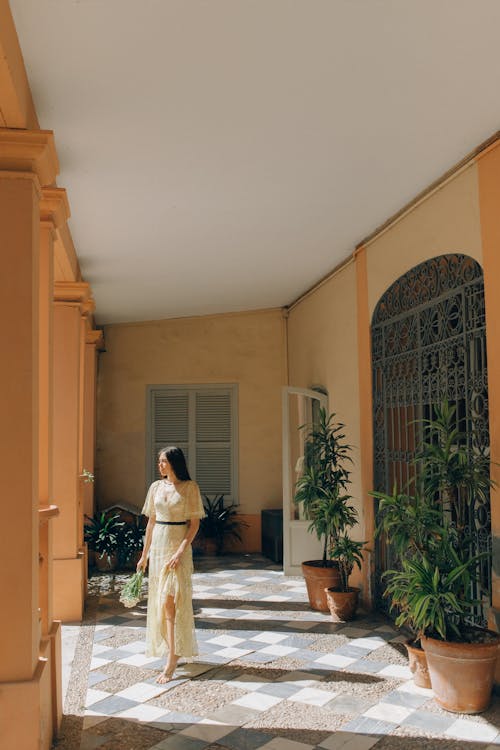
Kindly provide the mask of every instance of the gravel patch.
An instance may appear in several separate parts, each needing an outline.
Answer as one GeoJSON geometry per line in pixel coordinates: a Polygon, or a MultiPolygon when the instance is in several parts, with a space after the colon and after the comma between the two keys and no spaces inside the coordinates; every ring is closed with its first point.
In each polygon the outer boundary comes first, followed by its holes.
{"type": "Polygon", "coordinates": [[[95,726],[85,732],[86,735],[91,734],[99,736],[112,735],[110,739],[103,744],[98,746],[103,750],[149,750],[153,745],[157,744],[171,735],[171,733],[142,724],[138,722],[132,722],[115,718],[110,719],[95,726]]]}
{"type": "Polygon", "coordinates": [[[408,662],[407,652],[405,646],[399,642],[382,646],[369,653],[363,658],[367,660],[386,662],[407,666],[408,662]]]}
{"type": "Polygon", "coordinates": [[[145,681],[151,678],[155,673],[151,670],[141,669],[141,668],[123,664],[112,663],[100,667],[99,671],[109,676],[109,679],[101,682],[96,686],[97,689],[106,691],[111,693],[115,693],[134,685],[135,683],[145,681]]]}
{"type": "Polygon", "coordinates": [[[249,675],[253,675],[263,679],[276,680],[287,674],[291,670],[280,668],[275,668],[269,665],[263,666],[261,664],[245,662],[240,660],[233,660],[229,666],[241,670],[241,674],[249,675]]]}
{"type": "Polygon", "coordinates": [[[466,714],[450,712],[439,706],[435,700],[429,699],[420,709],[436,714],[450,718],[463,719],[479,723],[490,724],[500,728],[500,700],[498,696],[493,696],[491,705],[487,710],[480,714],[466,714]]]}
{"type": "Polygon", "coordinates": [[[305,662],[301,660],[292,657],[288,657],[284,656],[272,661],[270,664],[273,668],[288,671],[302,670],[305,669],[305,662]]]}
{"type": "Polygon", "coordinates": [[[236,687],[231,687],[227,684],[215,684],[211,683],[209,689],[205,680],[183,683],[167,692],[149,701],[146,705],[152,705],[179,712],[200,715],[210,714],[234,700],[246,695],[246,691],[236,687]]]}
{"type": "Polygon", "coordinates": [[[321,707],[285,700],[257,716],[246,724],[245,728],[254,728],[275,730],[280,729],[294,730],[294,738],[297,731],[312,730],[323,733],[325,737],[341,727],[354,717],[353,716],[334,714],[321,707]]]}
{"type": "MultiPolygon", "coordinates": [[[[464,740],[449,738],[436,740],[436,736],[433,737],[425,734],[420,730],[414,733],[407,727],[399,727],[390,735],[383,736],[381,740],[376,744],[376,750],[434,750],[438,747],[442,750],[463,750],[470,744],[464,740]],[[409,738],[415,738],[414,742],[409,738]]],[[[474,750],[484,750],[488,747],[488,743],[478,743],[474,742],[473,745],[474,750]]]]}
{"type": "Polygon", "coordinates": [[[365,697],[369,697],[375,703],[381,700],[384,695],[396,689],[402,682],[394,678],[385,678],[378,676],[359,673],[347,675],[341,672],[326,673],[326,678],[318,683],[318,687],[333,692],[348,695],[355,695],[365,697]]]}
{"type": "Polygon", "coordinates": [[[313,643],[308,647],[312,650],[325,653],[329,653],[344,645],[349,644],[350,640],[348,637],[340,634],[332,634],[330,635],[325,635],[315,639],[313,643]]]}
{"type": "Polygon", "coordinates": [[[140,640],[139,634],[134,630],[132,631],[128,628],[115,627],[110,635],[110,637],[99,641],[99,646],[106,646],[112,648],[116,648],[140,640]]]}

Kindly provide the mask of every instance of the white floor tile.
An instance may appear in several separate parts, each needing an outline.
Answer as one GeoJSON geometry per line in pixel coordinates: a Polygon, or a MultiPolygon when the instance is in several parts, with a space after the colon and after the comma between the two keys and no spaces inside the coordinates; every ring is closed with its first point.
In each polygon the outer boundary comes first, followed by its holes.
{"type": "Polygon", "coordinates": [[[378,635],[374,637],[367,637],[353,638],[349,645],[369,650],[371,651],[386,645],[386,641],[378,635]]]}
{"type": "Polygon", "coordinates": [[[300,650],[296,647],[283,646],[279,644],[275,643],[259,650],[259,653],[272,655],[277,657],[286,656],[300,650]]]}
{"type": "Polygon", "coordinates": [[[392,677],[400,679],[404,679],[408,680],[412,678],[412,674],[410,669],[402,665],[389,665],[381,670],[376,674],[388,677],[392,677]]]}
{"type": "Polygon", "coordinates": [[[289,637],[289,634],[285,634],[274,632],[264,632],[260,634],[251,638],[250,640],[270,644],[275,644],[289,637]]]}
{"type": "Polygon", "coordinates": [[[263,597],[260,601],[278,602],[282,602],[289,601],[291,597],[287,596],[275,595],[269,595],[271,596],[263,597]]]}
{"type": "Polygon", "coordinates": [[[365,735],[339,731],[324,740],[318,747],[326,749],[324,750],[369,750],[381,739],[380,735],[376,736],[365,735]]]}
{"type": "Polygon", "coordinates": [[[275,737],[274,739],[259,748],[259,750],[312,750],[313,746],[304,743],[298,742],[284,738],[279,737],[275,737]]]}
{"type": "Polygon", "coordinates": [[[233,701],[229,705],[236,705],[261,711],[264,711],[281,702],[282,702],[283,698],[262,693],[256,693],[254,692],[233,701]]]}
{"type": "Polygon", "coordinates": [[[338,694],[333,692],[329,692],[310,687],[305,687],[297,693],[289,697],[288,700],[316,706],[323,706],[334,698],[338,694]]]}
{"type": "Polygon", "coordinates": [[[387,722],[391,722],[395,724],[399,724],[411,714],[414,713],[414,709],[409,708],[384,702],[373,706],[362,714],[363,716],[374,719],[387,722]]]}
{"type": "Polygon", "coordinates": [[[131,700],[141,702],[145,702],[152,699],[165,692],[168,688],[163,685],[139,682],[117,693],[115,695],[131,700]]]}
{"type": "Polygon", "coordinates": [[[465,740],[472,740],[478,742],[491,742],[497,735],[499,729],[488,723],[480,723],[475,721],[463,719],[457,719],[449,728],[445,730],[444,734],[448,736],[465,740]]]}
{"type": "Polygon", "coordinates": [[[285,682],[295,686],[309,687],[322,680],[322,676],[304,671],[297,670],[285,674],[278,678],[277,682],[285,682]]]}
{"type": "Polygon", "coordinates": [[[132,653],[144,654],[146,646],[145,641],[133,641],[133,642],[120,646],[120,650],[132,653]]]}
{"type": "Polygon", "coordinates": [[[227,635],[220,635],[206,641],[206,642],[211,644],[223,646],[228,647],[234,646],[238,644],[243,642],[245,639],[227,635]]]}
{"type": "Polygon", "coordinates": [[[153,722],[161,716],[165,715],[167,712],[164,707],[160,707],[140,704],[119,713],[115,714],[116,717],[131,719],[143,722],[153,722]]]}
{"type": "Polygon", "coordinates": [[[315,661],[314,663],[323,664],[334,667],[342,668],[354,663],[357,659],[336,654],[327,654],[315,661]]]}
{"type": "Polygon", "coordinates": [[[142,654],[132,654],[131,656],[122,658],[116,663],[139,667],[158,661],[158,657],[147,657],[142,654]]]}
{"type": "Polygon", "coordinates": [[[101,667],[105,665],[110,663],[110,660],[98,657],[93,657],[90,664],[90,671],[101,667]]]}
{"type": "Polygon", "coordinates": [[[219,650],[215,652],[215,655],[224,657],[232,659],[235,659],[248,654],[252,653],[252,650],[248,649],[241,649],[234,647],[228,647],[219,650]]]}
{"type": "Polygon", "coordinates": [[[186,728],[179,732],[178,733],[179,736],[185,736],[206,741],[204,742],[215,743],[228,734],[233,731],[233,727],[229,725],[197,723],[186,728]]]}
{"type": "Polygon", "coordinates": [[[86,707],[91,707],[95,703],[106,698],[109,698],[111,694],[108,692],[96,689],[89,688],[86,695],[85,704],[86,707]]]}

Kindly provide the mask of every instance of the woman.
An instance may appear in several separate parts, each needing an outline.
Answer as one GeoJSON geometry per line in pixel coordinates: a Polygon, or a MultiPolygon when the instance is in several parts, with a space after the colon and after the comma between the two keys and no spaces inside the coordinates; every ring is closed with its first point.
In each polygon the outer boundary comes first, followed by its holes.
{"type": "Polygon", "coordinates": [[[200,521],[205,513],[198,486],[190,477],[182,449],[175,447],[168,447],[160,451],[158,458],[159,471],[162,478],[150,485],[142,513],[148,517],[143,553],[136,568],[145,571],[149,553],[149,585],[146,642],[146,656],[162,656],[168,653],[167,664],[156,682],[163,684],[171,680],[175,671],[179,657],[191,657],[197,654],[192,603],[192,584],[191,579],[193,568],[191,544],[198,530],[200,521]]]}

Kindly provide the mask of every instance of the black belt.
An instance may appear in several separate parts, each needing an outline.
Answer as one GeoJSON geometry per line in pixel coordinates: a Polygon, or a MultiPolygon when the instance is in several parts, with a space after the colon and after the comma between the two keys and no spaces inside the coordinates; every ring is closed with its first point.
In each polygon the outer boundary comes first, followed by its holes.
{"type": "Polygon", "coordinates": [[[166,525],[186,525],[187,523],[187,521],[179,521],[175,522],[171,521],[156,521],[157,524],[166,525]]]}

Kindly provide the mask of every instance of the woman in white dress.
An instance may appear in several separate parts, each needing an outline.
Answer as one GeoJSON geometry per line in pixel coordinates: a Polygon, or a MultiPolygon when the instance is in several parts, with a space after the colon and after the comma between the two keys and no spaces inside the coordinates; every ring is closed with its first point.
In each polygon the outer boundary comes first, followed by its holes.
{"type": "Polygon", "coordinates": [[[192,581],[193,565],[191,544],[198,530],[200,521],[205,513],[198,485],[190,477],[182,449],[175,447],[161,449],[158,459],[159,471],[163,479],[151,483],[142,512],[148,519],[143,552],[136,569],[146,570],[149,554],[149,584],[146,641],[146,656],[167,656],[166,668],[156,681],[163,685],[173,678],[179,657],[191,658],[197,654],[192,603],[192,581]]]}

